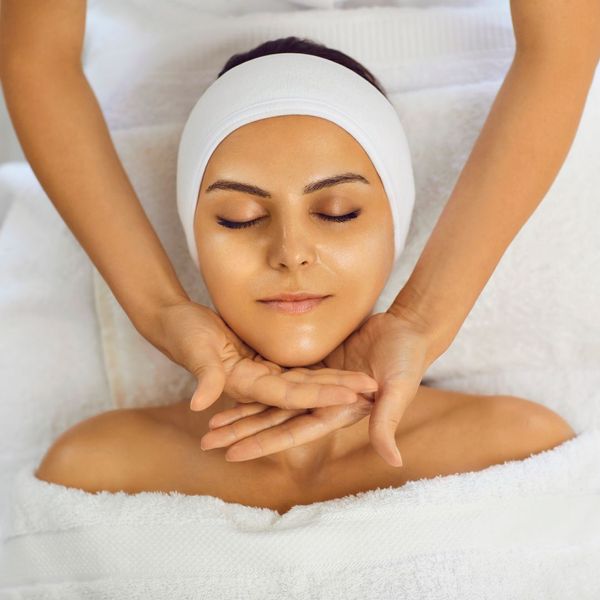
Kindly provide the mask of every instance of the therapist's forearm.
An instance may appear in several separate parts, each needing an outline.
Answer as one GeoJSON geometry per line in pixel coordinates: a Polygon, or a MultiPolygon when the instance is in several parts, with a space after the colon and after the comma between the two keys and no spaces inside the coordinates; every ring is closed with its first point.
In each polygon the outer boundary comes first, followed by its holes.
{"type": "Polygon", "coordinates": [[[98,102],[80,66],[68,63],[49,62],[45,64],[21,61],[3,65],[2,82],[7,107],[25,155],[42,186],[57,210],[108,284],[136,328],[143,334],[150,335],[154,313],[161,305],[187,298],[165,251],[143,209],[120,161],[98,102]]]}
{"type": "Polygon", "coordinates": [[[516,55],[458,180],[409,279],[390,308],[390,312],[414,317],[432,333],[432,361],[442,354],[450,345],[510,243],[544,197],[559,171],[574,140],[598,60],[570,61],[566,58],[548,58],[541,55],[516,55]]]}

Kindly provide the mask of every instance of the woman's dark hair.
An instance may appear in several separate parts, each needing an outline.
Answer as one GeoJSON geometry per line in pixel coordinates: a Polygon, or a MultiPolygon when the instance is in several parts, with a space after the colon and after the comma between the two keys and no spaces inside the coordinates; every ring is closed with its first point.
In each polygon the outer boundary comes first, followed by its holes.
{"type": "Polygon", "coordinates": [[[223,68],[218,74],[217,78],[234,67],[248,61],[261,56],[280,53],[300,53],[313,55],[333,61],[352,70],[373,85],[387,98],[383,87],[374,75],[360,63],[343,52],[305,38],[291,36],[265,42],[248,51],[236,54],[230,57],[223,68]]]}

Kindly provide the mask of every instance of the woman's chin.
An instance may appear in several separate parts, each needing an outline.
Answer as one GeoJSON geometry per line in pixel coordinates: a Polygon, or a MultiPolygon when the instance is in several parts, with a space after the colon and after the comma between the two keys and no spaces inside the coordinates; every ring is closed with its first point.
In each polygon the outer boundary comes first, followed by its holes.
{"type": "Polygon", "coordinates": [[[280,348],[264,347],[260,349],[255,347],[258,353],[266,359],[284,368],[303,367],[312,367],[322,363],[323,359],[331,352],[332,348],[318,348],[303,350],[296,345],[291,343],[284,348],[280,348]]]}

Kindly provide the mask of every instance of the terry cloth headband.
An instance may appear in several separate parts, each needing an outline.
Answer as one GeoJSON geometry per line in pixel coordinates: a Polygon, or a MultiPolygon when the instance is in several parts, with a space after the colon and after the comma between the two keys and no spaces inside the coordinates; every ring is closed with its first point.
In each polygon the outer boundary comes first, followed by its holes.
{"type": "Polygon", "coordinates": [[[370,83],[352,70],[331,60],[303,53],[279,53],[259,57],[235,66],[216,79],[203,93],[193,108],[182,131],[177,157],[177,207],[191,257],[199,269],[199,262],[194,233],[194,219],[202,177],[211,155],[224,138],[239,127],[254,121],[281,115],[312,115],[330,120],[346,130],[363,147],[379,175],[390,203],[394,226],[395,260],[400,256],[406,241],[414,204],[415,189],[409,148],[402,124],[394,107],[384,95],[370,83]]]}

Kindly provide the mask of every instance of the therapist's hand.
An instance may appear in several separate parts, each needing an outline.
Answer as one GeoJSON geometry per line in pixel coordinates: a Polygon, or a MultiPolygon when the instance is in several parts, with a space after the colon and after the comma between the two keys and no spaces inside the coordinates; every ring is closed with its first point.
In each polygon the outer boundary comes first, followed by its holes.
{"type": "Polygon", "coordinates": [[[225,392],[230,398],[256,402],[286,410],[335,405],[347,405],[356,401],[358,393],[377,389],[377,383],[363,372],[354,372],[332,368],[316,370],[304,369],[284,369],[264,359],[238,337],[214,311],[207,307],[187,300],[163,308],[158,321],[160,331],[153,339],[153,343],[169,358],[186,369],[198,379],[198,385],[191,399],[191,409],[198,411],[207,408],[225,392]]]}
{"type": "Polygon", "coordinates": [[[424,325],[413,318],[389,312],[374,314],[323,361],[324,365],[331,368],[362,371],[375,379],[380,389],[373,394],[361,393],[356,402],[349,405],[321,407],[310,410],[286,411],[258,404],[243,404],[214,415],[208,423],[212,430],[203,437],[200,445],[205,449],[230,446],[226,454],[226,460],[246,460],[274,453],[315,440],[337,429],[349,426],[370,414],[369,431],[370,441],[379,455],[392,466],[402,466],[395,440],[396,430],[406,409],[414,398],[424,374],[434,359],[432,337],[424,325]]]}

